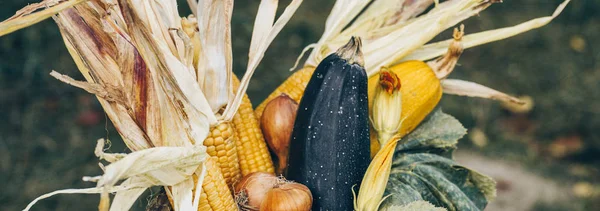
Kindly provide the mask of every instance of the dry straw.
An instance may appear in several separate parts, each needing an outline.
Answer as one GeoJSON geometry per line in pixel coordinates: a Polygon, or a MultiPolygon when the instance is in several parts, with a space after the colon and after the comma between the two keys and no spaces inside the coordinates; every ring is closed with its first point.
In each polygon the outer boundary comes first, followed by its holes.
{"type": "MultiPolygon", "coordinates": [[[[476,15],[493,4],[502,2],[502,0],[451,0],[440,2],[432,0],[380,0],[374,1],[370,4],[371,0],[337,0],[327,20],[325,30],[318,42],[308,46],[303,50],[302,54],[313,48],[304,65],[305,66],[315,66],[324,58],[342,45],[352,36],[358,36],[363,39],[365,60],[365,68],[369,76],[374,76],[383,67],[388,67],[406,61],[413,60],[428,61],[444,55],[454,39],[428,44],[433,38],[443,31],[452,27],[468,18],[476,15]],[[429,11],[425,13],[426,9],[435,3],[435,7],[429,11]]],[[[466,35],[462,37],[461,44],[466,49],[511,37],[545,25],[559,15],[571,0],[565,0],[555,11],[551,16],[538,18],[513,26],[466,35]]],[[[445,79],[446,74],[441,82],[445,93],[466,96],[487,98],[516,103],[522,103],[517,99],[495,90],[476,83],[455,79],[445,79]]],[[[432,62],[428,63],[433,67],[432,62]]]]}

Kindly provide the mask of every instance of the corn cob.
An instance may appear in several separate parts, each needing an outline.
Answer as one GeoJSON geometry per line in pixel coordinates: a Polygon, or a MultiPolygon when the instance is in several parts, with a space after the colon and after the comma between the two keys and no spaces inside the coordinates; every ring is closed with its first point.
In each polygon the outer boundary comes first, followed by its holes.
{"type": "MultiPolygon", "coordinates": [[[[216,159],[212,157],[207,159],[205,166],[207,170],[204,179],[202,183],[202,187],[199,204],[198,211],[232,211],[237,210],[237,206],[221,172],[216,159]]],[[[197,180],[197,177],[194,177],[194,180],[197,180]]]]}
{"type": "Polygon", "coordinates": [[[314,67],[305,67],[299,70],[294,73],[289,77],[278,87],[257,107],[255,112],[257,118],[260,118],[268,102],[284,93],[286,94],[295,101],[299,103],[302,97],[304,90],[308,83],[315,69],[314,67]]]}
{"type": "Polygon", "coordinates": [[[234,130],[230,123],[226,122],[223,122],[211,129],[209,136],[205,139],[204,144],[207,148],[207,153],[212,157],[217,158],[218,164],[229,188],[230,187],[241,178],[241,171],[240,171],[238,155],[235,146],[236,138],[234,135],[234,130]]]}
{"type": "MultiPolygon", "coordinates": [[[[442,94],[442,88],[440,82],[435,73],[427,64],[420,61],[407,61],[388,68],[392,71],[403,81],[403,87],[401,91],[405,100],[403,105],[402,116],[404,121],[398,133],[401,137],[415,129],[418,125],[435,107],[441,98],[442,94]]],[[[314,71],[314,67],[305,67],[292,75],[285,81],[274,91],[257,107],[256,112],[257,116],[260,117],[267,103],[274,98],[283,93],[287,94],[293,99],[299,102],[302,97],[303,92],[311,76],[314,71]]],[[[379,73],[369,78],[369,108],[371,111],[372,101],[379,76],[379,73]]],[[[371,135],[371,153],[373,157],[379,149],[379,144],[375,135],[371,135]]]]}
{"type": "MultiPolygon", "coordinates": [[[[241,170],[243,176],[255,172],[261,172],[274,173],[274,168],[272,160],[261,130],[259,124],[258,119],[255,115],[250,101],[247,95],[244,95],[242,102],[238,110],[233,119],[233,122],[237,138],[235,142],[241,170]]],[[[236,90],[239,85],[239,80],[234,76],[234,85],[236,90]]]]}

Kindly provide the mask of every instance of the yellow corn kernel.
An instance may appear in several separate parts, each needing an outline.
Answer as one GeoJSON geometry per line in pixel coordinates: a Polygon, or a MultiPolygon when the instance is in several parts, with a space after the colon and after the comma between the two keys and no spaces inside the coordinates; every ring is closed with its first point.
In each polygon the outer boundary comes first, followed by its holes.
{"type": "MultiPolygon", "coordinates": [[[[242,102],[238,110],[233,119],[233,123],[237,137],[236,144],[241,171],[243,176],[255,172],[261,172],[274,173],[274,166],[266,143],[261,130],[258,119],[255,115],[252,105],[247,95],[244,95],[242,102]]],[[[236,90],[239,85],[239,80],[234,77],[234,86],[236,90]]]]}
{"type": "Polygon", "coordinates": [[[295,101],[299,103],[303,95],[304,90],[308,83],[316,67],[304,67],[294,73],[289,77],[278,87],[257,107],[255,112],[257,118],[260,118],[268,102],[279,96],[283,93],[287,94],[291,98],[295,101]]]}
{"type": "MultiPolygon", "coordinates": [[[[202,191],[200,197],[198,211],[228,211],[237,210],[237,206],[218,165],[216,158],[212,157],[208,158],[205,164],[206,170],[206,174],[202,183],[202,191]]],[[[197,182],[197,178],[194,174],[194,181],[197,182]]]]}
{"type": "Polygon", "coordinates": [[[234,130],[231,123],[226,122],[222,122],[216,126],[211,129],[209,136],[205,139],[204,144],[207,148],[207,152],[211,157],[215,157],[228,186],[230,187],[241,178],[241,173],[238,156],[235,145],[236,139],[234,135],[234,130]]]}

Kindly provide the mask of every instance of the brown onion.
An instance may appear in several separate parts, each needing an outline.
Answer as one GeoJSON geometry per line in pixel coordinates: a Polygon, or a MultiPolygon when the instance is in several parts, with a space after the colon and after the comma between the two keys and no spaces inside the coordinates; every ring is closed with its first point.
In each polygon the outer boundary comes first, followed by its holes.
{"type": "Polygon", "coordinates": [[[267,194],[265,200],[261,203],[260,211],[310,211],[311,209],[313,199],[310,190],[304,185],[297,183],[285,181],[271,189],[267,194]]]}
{"type": "Polygon", "coordinates": [[[279,178],[269,173],[259,172],[254,172],[243,177],[235,186],[234,191],[238,202],[241,208],[245,210],[259,210],[262,203],[268,191],[272,189],[278,182],[279,178]]]}
{"type": "Polygon", "coordinates": [[[277,167],[276,172],[278,175],[283,174],[287,166],[288,155],[290,142],[290,138],[296,116],[298,105],[292,98],[285,94],[281,94],[281,95],[272,100],[267,104],[261,117],[261,128],[267,143],[272,152],[277,156],[277,167]]]}
{"type": "Polygon", "coordinates": [[[268,173],[256,172],[245,176],[234,188],[237,203],[242,210],[261,211],[310,211],[312,204],[312,195],[309,189],[305,186],[301,184],[285,180],[283,177],[277,177],[268,173]]]}

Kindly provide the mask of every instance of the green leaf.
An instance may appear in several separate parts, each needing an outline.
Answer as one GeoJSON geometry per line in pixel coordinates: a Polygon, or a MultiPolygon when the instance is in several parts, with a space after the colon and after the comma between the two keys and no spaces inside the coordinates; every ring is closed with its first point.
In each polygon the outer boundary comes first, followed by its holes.
{"type": "Polygon", "coordinates": [[[466,129],[453,117],[437,109],[419,127],[400,142],[396,149],[392,169],[386,191],[387,198],[381,206],[382,210],[389,210],[393,207],[406,205],[412,202],[424,200],[431,203],[437,207],[443,207],[451,211],[458,210],[462,211],[475,210],[483,210],[489,201],[495,197],[495,180],[458,164],[452,158],[452,154],[456,147],[458,140],[466,134],[466,129]]]}

